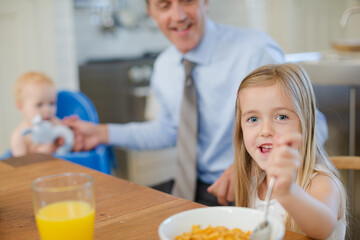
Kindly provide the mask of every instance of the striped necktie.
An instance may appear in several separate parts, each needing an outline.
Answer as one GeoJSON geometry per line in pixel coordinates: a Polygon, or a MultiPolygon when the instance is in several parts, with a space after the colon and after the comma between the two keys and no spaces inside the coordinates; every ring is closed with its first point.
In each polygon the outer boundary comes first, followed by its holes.
{"type": "Polygon", "coordinates": [[[195,63],[188,61],[184,59],[183,62],[185,70],[185,81],[178,129],[177,146],[177,156],[175,181],[173,191],[173,195],[193,201],[195,200],[196,182],[196,173],[197,175],[196,166],[197,133],[198,131],[198,118],[196,90],[192,75],[192,71],[195,65],[195,63]]]}

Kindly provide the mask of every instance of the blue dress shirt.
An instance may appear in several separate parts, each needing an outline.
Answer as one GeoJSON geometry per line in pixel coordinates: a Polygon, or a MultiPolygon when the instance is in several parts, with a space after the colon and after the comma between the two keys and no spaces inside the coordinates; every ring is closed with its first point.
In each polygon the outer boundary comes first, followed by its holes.
{"type": "Polygon", "coordinates": [[[279,46],[266,34],[255,30],[237,28],[216,24],[207,18],[205,33],[199,45],[185,55],[178,51],[175,46],[171,46],[159,55],[154,64],[154,70],[151,82],[151,86],[160,108],[158,115],[156,120],[140,123],[108,124],[109,143],[115,145],[136,150],[147,150],[171,147],[176,146],[177,136],[177,130],[180,114],[184,84],[184,69],[182,63],[183,58],[196,63],[193,73],[193,77],[197,92],[198,116],[197,174],[199,179],[206,183],[211,184],[233,163],[234,155],[233,139],[236,93],[242,79],[253,70],[265,64],[284,62],[284,55],[279,46]]]}

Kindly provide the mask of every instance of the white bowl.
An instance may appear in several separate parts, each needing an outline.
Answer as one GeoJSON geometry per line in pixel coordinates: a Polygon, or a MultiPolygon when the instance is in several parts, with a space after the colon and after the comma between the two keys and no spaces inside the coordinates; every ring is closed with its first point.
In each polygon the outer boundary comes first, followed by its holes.
{"type": "MultiPolygon", "coordinates": [[[[192,225],[199,224],[202,229],[207,227],[209,224],[213,227],[220,226],[224,226],[229,229],[238,228],[243,231],[252,231],[264,218],[264,213],[261,211],[253,209],[240,207],[205,207],[207,208],[202,208],[185,211],[171,216],[163,221],[159,226],[158,233],[161,240],[174,240],[176,236],[181,235],[185,232],[190,232],[192,225]]],[[[281,221],[270,216],[270,220],[272,228],[271,240],[282,240],[285,232],[285,226],[281,221]]]]}

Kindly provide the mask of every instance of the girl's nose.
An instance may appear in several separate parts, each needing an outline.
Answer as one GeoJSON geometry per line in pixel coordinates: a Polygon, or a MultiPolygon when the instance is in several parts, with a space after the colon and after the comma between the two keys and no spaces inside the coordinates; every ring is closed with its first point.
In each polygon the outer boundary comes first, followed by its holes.
{"type": "Polygon", "coordinates": [[[271,121],[263,121],[262,125],[261,126],[261,136],[266,137],[272,136],[274,135],[274,131],[273,124],[272,125],[271,121]]]}
{"type": "Polygon", "coordinates": [[[171,15],[172,17],[175,21],[179,21],[180,22],[185,20],[186,18],[186,14],[181,5],[177,4],[174,4],[172,8],[171,15]]]}

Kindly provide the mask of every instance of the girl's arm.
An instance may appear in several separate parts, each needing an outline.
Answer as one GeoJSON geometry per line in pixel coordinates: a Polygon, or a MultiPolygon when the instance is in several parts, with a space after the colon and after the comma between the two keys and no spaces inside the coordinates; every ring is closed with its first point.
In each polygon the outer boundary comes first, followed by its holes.
{"type": "Polygon", "coordinates": [[[340,193],[334,181],[329,177],[320,174],[314,177],[306,191],[300,188],[295,182],[299,166],[302,160],[301,156],[298,150],[301,142],[301,136],[298,134],[291,134],[275,138],[273,148],[269,160],[269,165],[266,171],[268,177],[275,176],[276,180],[274,188],[274,196],[285,209],[288,213],[295,221],[298,226],[304,233],[310,237],[320,239],[325,239],[331,234],[335,227],[337,222],[340,205],[340,193]]]}
{"type": "Polygon", "coordinates": [[[323,175],[318,175],[313,178],[310,186],[307,191],[300,188],[297,184],[293,183],[287,195],[277,196],[277,199],[295,221],[298,226],[304,233],[310,237],[318,239],[327,239],[333,231],[337,222],[340,205],[340,193],[334,181],[330,177],[323,175]]]}

